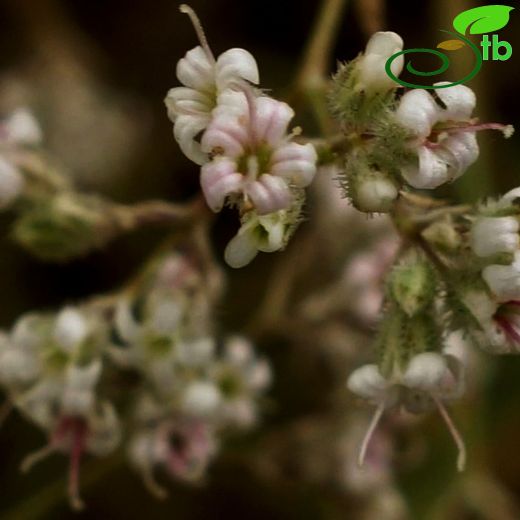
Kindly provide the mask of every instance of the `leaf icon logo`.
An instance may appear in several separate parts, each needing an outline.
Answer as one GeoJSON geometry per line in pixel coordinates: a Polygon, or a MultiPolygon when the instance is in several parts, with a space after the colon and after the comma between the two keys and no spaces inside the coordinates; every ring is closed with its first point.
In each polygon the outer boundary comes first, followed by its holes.
{"type": "Polygon", "coordinates": [[[502,5],[488,5],[467,10],[461,13],[454,19],[453,24],[454,28],[461,34],[465,35],[469,28],[469,34],[484,34],[494,32],[499,30],[506,26],[509,22],[510,14],[514,7],[502,5]]]}
{"type": "Polygon", "coordinates": [[[437,49],[438,48],[449,51],[454,51],[460,49],[465,46],[464,42],[460,40],[452,39],[454,40],[448,40],[441,42],[437,45],[437,49]]]}

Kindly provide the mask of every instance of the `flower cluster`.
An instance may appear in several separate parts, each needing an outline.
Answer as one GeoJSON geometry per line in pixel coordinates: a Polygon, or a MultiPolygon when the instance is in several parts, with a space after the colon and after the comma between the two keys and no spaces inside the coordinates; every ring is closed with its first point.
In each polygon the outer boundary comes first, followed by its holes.
{"type": "Polygon", "coordinates": [[[72,505],[77,508],[81,506],[78,490],[78,481],[80,457],[84,451],[100,456],[107,455],[117,447],[120,439],[120,429],[118,417],[114,407],[99,388],[105,369],[103,350],[107,340],[106,331],[98,317],[69,306],[56,315],[30,314],[19,319],[10,335],[3,337],[0,353],[0,382],[6,390],[11,401],[22,414],[48,434],[48,444],[41,450],[27,457],[21,467],[26,471],[37,461],[55,451],[68,452],[70,459],[70,475],[69,492],[72,505]]]}
{"type": "Polygon", "coordinates": [[[10,334],[2,336],[0,344],[0,381],[14,407],[24,416],[47,433],[49,441],[43,449],[27,457],[21,466],[25,470],[52,452],[66,452],[70,458],[69,494],[73,507],[82,508],[78,492],[80,459],[83,453],[106,457],[119,446],[124,432],[130,461],[141,473],[150,490],[161,496],[166,494],[153,477],[155,469],[163,469],[173,477],[186,480],[199,479],[217,450],[221,434],[226,431],[253,427],[259,417],[259,399],[270,384],[271,372],[266,360],[257,358],[247,338],[232,336],[219,343],[215,337],[212,321],[212,303],[207,282],[189,258],[178,254],[165,257],[136,293],[118,298],[112,313],[94,303],[81,307],[67,307],[56,314],[31,314],[20,318],[10,334]],[[120,392],[129,383],[128,392],[120,392]]]}
{"type": "Polygon", "coordinates": [[[498,201],[494,203],[490,202],[480,208],[472,224],[470,232],[470,247],[479,260],[478,264],[481,269],[481,274],[488,291],[472,291],[466,297],[466,303],[477,319],[484,334],[479,334],[479,342],[488,350],[495,353],[520,353],[520,242],[519,225],[520,213],[517,202],[520,196],[520,189],[516,188],[506,194],[498,201]]]}
{"type": "MultiPolygon", "coordinates": [[[[501,130],[507,138],[512,134],[512,127],[498,124],[480,124],[471,116],[477,102],[473,90],[463,85],[443,87],[447,82],[436,83],[436,97],[424,89],[412,89],[399,98],[395,95],[397,85],[386,73],[385,66],[388,58],[402,49],[403,41],[393,32],[378,32],[370,39],[365,52],[353,61],[341,67],[335,77],[331,98],[331,109],[340,122],[351,149],[346,157],[342,185],[355,207],[364,212],[390,212],[401,188],[432,189],[459,178],[477,159],[479,152],[476,136],[476,131],[488,129],[501,130]]],[[[403,67],[403,55],[392,61],[394,75],[399,75],[403,67]]]]}
{"type": "Polygon", "coordinates": [[[218,213],[226,203],[237,207],[240,213],[242,226],[226,251],[225,259],[233,267],[242,267],[251,261],[258,251],[270,252],[282,249],[298,222],[304,195],[303,189],[310,184],[316,172],[317,153],[312,144],[298,144],[293,139],[299,130],[288,133],[288,127],[295,113],[286,103],[278,101],[258,91],[252,86],[259,83],[259,75],[256,62],[251,54],[242,49],[230,49],[215,59],[208,45],[199,22],[192,10],[184,5],[182,10],[190,15],[201,40],[201,45],[189,51],[177,65],[177,77],[184,86],[171,89],[165,99],[169,116],[174,123],[174,135],[186,156],[202,167],[200,179],[202,190],[209,207],[218,213]]]}

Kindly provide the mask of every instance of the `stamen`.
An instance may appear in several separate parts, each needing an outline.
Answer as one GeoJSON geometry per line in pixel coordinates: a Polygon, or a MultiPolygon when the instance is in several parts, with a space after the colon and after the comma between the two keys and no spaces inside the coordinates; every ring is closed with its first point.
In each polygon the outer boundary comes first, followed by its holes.
{"type": "Polygon", "coordinates": [[[20,468],[21,472],[26,473],[30,471],[34,465],[43,460],[55,452],[56,448],[51,442],[40,449],[33,452],[26,456],[22,461],[20,468]]]}
{"type": "Polygon", "coordinates": [[[210,48],[203,28],[199,18],[193,9],[189,6],[185,4],[181,4],[179,8],[180,12],[188,15],[191,21],[198,39],[202,48],[206,54],[210,62],[213,64],[215,63],[215,58],[210,48]]]}
{"type": "Polygon", "coordinates": [[[152,495],[159,499],[163,500],[168,497],[168,491],[162,486],[158,483],[154,475],[151,467],[147,466],[147,467],[143,469],[142,474],[143,482],[145,486],[152,495]]]}
{"type": "Polygon", "coordinates": [[[77,511],[84,509],[84,504],[79,494],[79,475],[81,456],[84,450],[85,445],[86,429],[85,424],[81,423],[74,428],[73,436],[73,440],[70,457],[69,475],[68,490],[69,500],[72,508],[77,511]]]}
{"type": "Polygon", "coordinates": [[[385,408],[385,401],[383,400],[379,405],[376,410],[362,442],[358,458],[358,464],[361,468],[364,464],[369,444],[371,440],[379,422],[384,412],[385,408]]]}
{"type": "Polygon", "coordinates": [[[253,94],[251,86],[245,82],[241,83],[243,84],[237,85],[241,90],[245,94],[248,106],[249,120],[249,129],[250,137],[253,143],[257,143],[258,139],[257,132],[257,124],[256,103],[256,99],[253,94]]]}
{"type": "Polygon", "coordinates": [[[440,399],[432,395],[432,397],[456,445],[458,450],[457,467],[459,473],[465,469],[466,461],[466,450],[464,442],[458,430],[452,420],[446,408],[440,399]]]}

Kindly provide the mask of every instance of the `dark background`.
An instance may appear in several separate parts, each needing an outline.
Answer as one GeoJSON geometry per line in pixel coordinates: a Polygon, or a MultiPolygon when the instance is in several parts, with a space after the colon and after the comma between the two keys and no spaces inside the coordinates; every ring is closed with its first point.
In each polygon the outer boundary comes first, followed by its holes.
{"type": "MultiPolygon", "coordinates": [[[[42,122],[49,148],[82,189],[100,192],[124,203],[150,198],[185,200],[198,190],[197,168],[183,157],[173,139],[163,102],[166,91],[177,84],[174,64],[197,43],[188,18],[179,13],[174,0],[137,1],[109,0],[0,0],[0,109],[5,112],[20,103],[28,103],[42,122]]],[[[89,507],[79,518],[241,518],[256,519],[357,518],[355,506],[330,484],[308,482],[289,472],[283,485],[263,480],[249,470],[239,453],[254,446],[262,431],[239,440],[212,466],[205,486],[172,485],[172,499],[161,505],[146,493],[138,477],[115,459],[104,462],[87,461],[84,474],[84,496],[89,507]]],[[[22,313],[32,309],[51,308],[120,286],[137,269],[164,234],[163,230],[146,230],[119,239],[103,251],[65,265],[48,265],[30,257],[9,239],[10,214],[1,216],[3,236],[0,259],[0,323],[7,328],[22,313]]],[[[259,63],[262,85],[279,98],[289,95],[320,2],[308,0],[193,1],[216,55],[232,46],[251,50],[259,63]]],[[[480,465],[488,467],[511,493],[520,497],[520,458],[518,454],[520,361],[510,359],[486,361],[494,366],[478,409],[465,411],[474,427],[470,436],[470,451],[480,465]]],[[[24,454],[40,445],[45,439],[14,415],[4,424],[0,436],[0,518],[64,518],[72,516],[63,497],[66,460],[57,456],[35,468],[28,477],[20,474],[17,467],[24,454]]],[[[470,85],[478,91],[481,119],[516,124],[520,119],[520,14],[514,11],[510,23],[499,35],[513,45],[513,57],[507,62],[488,62],[470,85]]],[[[494,132],[481,135],[482,159],[445,194],[472,201],[480,196],[496,194],[520,184],[518,135],[507,141],[494,132]]],[[[406,47],[429,47],[444,39],[438,29],[450,29],[454,14],[484,2],[391,0],[379,28],[396,31],[404,37],[406,47]]],[[[272,359],[278,376],[293,382],[276,384],[271,396],[278,405],[266,420],[265,430],[318,411],[324,406],[319,397],[308,395],[306,375],[290,368],[294,354],[275,338],[263,339],[262,348],[272,359]]],[[[222,323],[231,330],[240,330],[262,291],[260,276],[271,271],[278,261],[277,255],[264,255],[242,272],[232,272],[222,323]]],[[[373,1],[349,2],[331,62],[354,58],[363,48],[370,30],[378,28],[379,21],[366,15],[373,1]]],[[[437,492],[447,470],[442,464],[402,475],[401,485],[411,502],[428,503],[437,492]]],[[[213,235],[218,258],[236,228],[236,216],[225,213],[218,217],[213,235]]],[[[305,113],[298,122],[310,135],[317,130],[305,113]]],[[[315,372],[312,380],[326,387],[315,372]]]]}

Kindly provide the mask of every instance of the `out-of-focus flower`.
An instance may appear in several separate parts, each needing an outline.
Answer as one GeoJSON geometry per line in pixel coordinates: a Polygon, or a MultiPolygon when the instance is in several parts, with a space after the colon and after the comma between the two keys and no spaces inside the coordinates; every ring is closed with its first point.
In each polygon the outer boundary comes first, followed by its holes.
{"type": "Polygon", "coordinates": [[[366,365],[354,371],[348,379],[348,388],[354,393],[377,405],[377,409],[362,444],[359,456],[359,464],[363,463],[370,440],[384,411],[389,408],[401,406],[411,413],[421,413],[434,406],[438,408],[444,419],[459,449],[459,455],[457,463],[458,469],[462,470],[465,464],[465,450],[464,445],[445,408],[443,402],[459,398],[464,390],[464,374],[462,365],[456,358],[432,352],[426,352],[413,357],[402,372],[396,366],[389,376],[383,376],[378,366],[374,364],[366,365]]]}

